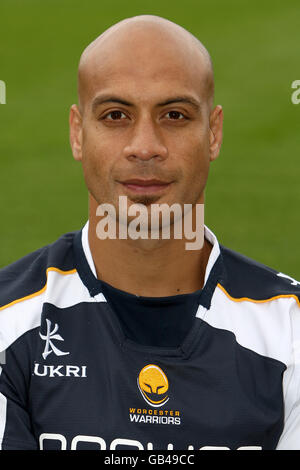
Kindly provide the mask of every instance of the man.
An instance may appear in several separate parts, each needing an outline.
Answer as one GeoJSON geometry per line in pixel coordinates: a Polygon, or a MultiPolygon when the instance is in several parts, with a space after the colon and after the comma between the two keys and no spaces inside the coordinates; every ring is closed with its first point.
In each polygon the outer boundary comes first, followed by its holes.
{"type": "MultiPolygon", "coordinates": [[[[81,56],[78,77],[79,106],[73,105],[70,111],[70,139],[74,159],[81,161],[89,196],[89,221],[81,231],[64,235],[58,241],[31,254],[2,270],[0,276],[0,350],[6,352],[0,379],[0,435],[3,449],[250,449],[283,449],[300,448],[299,389],[300,289],[297,281],[219,245],[215,235],[205,226],[202,246],[198,249],[186,249],[187,236],[163,238],[99,237],[99,222],[105,214],[98,209],[103,203],[114,207],[118,229],[132,221],[132,217],[125,221],[118,204],[121,197],[126,197],[127,212],[136,204],[147,209],[144,222],[148,221],[154,204],[189,206],[195,219],[198,207],[204,204],[204,193],[210,164],[219,154],[222,138],[222,107],[213,105],[213,73],[209,54],[197,39],[181,27],[165,19],[148,14],[124,20],[110,28],[87,47],[81,56]]],[[[160,218],[158,232],[164,229],[160,218]]],[[[169,224],[176,226],[174,215],[169,224]]]]}

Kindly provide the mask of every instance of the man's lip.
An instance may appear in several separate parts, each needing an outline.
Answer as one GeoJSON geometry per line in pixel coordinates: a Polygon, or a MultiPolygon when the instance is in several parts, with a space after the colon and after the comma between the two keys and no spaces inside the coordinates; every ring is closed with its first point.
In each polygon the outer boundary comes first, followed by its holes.
{"type": "Polygon", "coordinates": [[[130,180],[122,181],[120,182],[123,184],[128,185],[147,186],[156,186],[167,185],[171,183],[169,182],[163,181],[155,179],[128,179],[130,180]]]}
{"type": "Polygon", "coordinates": [[[131,179],[124,181],[120,181],[123,187],[128,191],[132,193],[139,194],[149,194],[158,193],[163,191],[173,182],[168,182],[155,179],[137,179],[133,178],[135,179],[131,179]]]}

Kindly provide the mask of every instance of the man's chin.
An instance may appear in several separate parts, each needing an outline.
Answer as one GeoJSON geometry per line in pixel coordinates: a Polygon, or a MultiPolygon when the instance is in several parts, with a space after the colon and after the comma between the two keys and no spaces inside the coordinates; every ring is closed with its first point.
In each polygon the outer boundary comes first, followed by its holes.
{"type": "Polygon", "coordinates": [[[128,201],[130,201],[135,204],[141,204],[147,206],[158,202],[161,197],[162,196],[156,195],[135,195],[137,196],[132,196],[128,197],[128,201]]]}

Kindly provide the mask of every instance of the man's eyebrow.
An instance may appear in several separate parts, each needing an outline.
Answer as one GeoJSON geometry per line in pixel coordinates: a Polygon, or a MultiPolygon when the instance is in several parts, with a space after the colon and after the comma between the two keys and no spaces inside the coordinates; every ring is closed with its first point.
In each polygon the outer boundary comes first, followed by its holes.
{"type": "Polygon", "coordinates": [[[192,105],[196,110],[200,110],[201,106],[200,102],[199,102],[194,98],[190,96],[177,96],[168,99],[158,104],[157,106],[164,106],[169,104],[178,103],[184,103],[192,105]]]}
{"type": "Polygon", "coordinates": [[[133,106],[133,104],[117,96],[107,95],[100,95],[96,97],[95,98],[92,103],[92,111],[94,112],[99,105],[106,103],[113,102],[125,105],[126,106],[133,106]]]}
{"type": "MultiPolygon", "coordinates": [[[[100,105],[105,103],[109,103],[109,102],[121,104],[127,106],[134,106],[134,104],[127,101],[120,97],[111,95],[99,95],[92,101],[92,111],[95,112],[96,108],[100,105]]],[[[169,104],[182,103],[191,104],[198,112],[201,107],[200,103],[194,98],[190,96],[174,96],[176,97],[171,97],[162,102],[158,103],[156,106],[160,107],[165,106],[169,104]]]]}

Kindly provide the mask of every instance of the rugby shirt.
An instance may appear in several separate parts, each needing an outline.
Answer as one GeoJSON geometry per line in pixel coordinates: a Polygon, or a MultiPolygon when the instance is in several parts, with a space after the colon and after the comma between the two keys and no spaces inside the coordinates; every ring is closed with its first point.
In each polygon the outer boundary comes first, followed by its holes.
{"type": "Polygon", "coordinates": [[[0,391],[0,445],[2,449],[141,449],[189,450],[222,448],[227,449],[300,449],[300,283],[290,277],[220,245],[214,234],[205,226],[205,236],[213,246],[206,268],[204,285],[197,295],[197,304],[190,326],[180,344],[175,347],[144,344],[129,337],[113,306],[104,295],[104,285],[97,277],[88,242],[88,224],[82,230],[63,235],[55,242],[28,255],[0,271],[0,356],[1,360],[0,391]]]}

